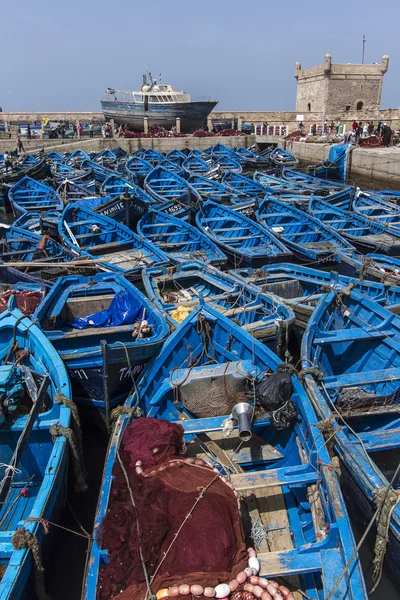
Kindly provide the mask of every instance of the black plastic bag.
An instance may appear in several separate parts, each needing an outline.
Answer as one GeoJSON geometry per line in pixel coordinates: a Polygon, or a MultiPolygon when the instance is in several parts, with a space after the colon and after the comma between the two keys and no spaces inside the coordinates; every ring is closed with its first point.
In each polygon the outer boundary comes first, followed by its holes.
{"type": "Polygon", "coordinates": [[[291,399],[293,392],[293,386],[291,376],[288,372],[277,372],[271,375],[265,376],[256,386],[256,399],[260,406],[270,413],[271,423],[278,430],[282,430],[290,426],[293,421],[297,420],[297,414],[295,405],[291,399]]]}

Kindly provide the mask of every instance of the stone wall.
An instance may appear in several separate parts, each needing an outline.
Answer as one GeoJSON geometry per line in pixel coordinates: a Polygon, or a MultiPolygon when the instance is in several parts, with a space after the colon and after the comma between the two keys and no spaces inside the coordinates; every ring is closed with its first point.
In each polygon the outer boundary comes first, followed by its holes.
{"type": "Polygon", "coordinates": [[[52,121],[68,121],[75,124],[78,120],[84,123],[94,122],[92,123],[104,122],[104,117],[102,112],[78,112],[74,111],[72,112],[0,112],[0,123],[6,122],[11,125],[16,124],[33,124],[42,125],[43,119],[48,118],[52,121]]]}

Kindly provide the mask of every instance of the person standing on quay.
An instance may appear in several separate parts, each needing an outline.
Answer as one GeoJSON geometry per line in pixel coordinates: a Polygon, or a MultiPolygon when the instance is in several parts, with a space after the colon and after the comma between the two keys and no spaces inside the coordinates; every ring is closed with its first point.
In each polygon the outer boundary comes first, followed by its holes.
{"type": "Polygon", "coordinates": [[[356,121],[354,121],[352,125],[353,132],[356,134],[356,131],[358,127],[358,122],[356,121]]]}
{"type": "Polygon", "coordinates": [[[18,134],[17,141],[17,146],[18,152],[25,152],[25,150],[21,139],[19,135],[18,134]]]}
{"type": "Polygon", "coordinates": [[[385,123],[384,123],[381,131],[384,139],[384,147],[390,147],[391,143],[392,133],[392,129],[385,123]]]}
{"type": "Polygon", "coordinates": [[[89,137],[92,138],[93,138],[93,124],[91,123],[90,122],[88,127],[89,131],[89,137]]]}
{"type": "Polygon", "coordinates": [[[5,150],[3,159],[4,161],[5,172],[7,173],[9,169],[12,170],[12,166],[11,159],[10,155],[8,151],[6,151],[5,150]]]}

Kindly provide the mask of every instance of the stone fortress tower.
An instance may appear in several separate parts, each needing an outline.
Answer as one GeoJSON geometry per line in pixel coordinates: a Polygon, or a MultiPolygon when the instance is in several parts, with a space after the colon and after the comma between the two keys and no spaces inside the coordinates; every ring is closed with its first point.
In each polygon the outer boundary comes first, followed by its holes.
{"type": "Polygon", "coordinates": [[[383,77],[389,67],[389,56],[385,54],[380,64],[333,64],[331,55],[326,53],[323,65],[302,69],[299,61],[295,65],[295,77],[297,81],[296,104],[296,112],[305,115],[309,112],[318,112],[331,115],[342,115],[359,111],[372,113],[380,108],[383,77]]]}

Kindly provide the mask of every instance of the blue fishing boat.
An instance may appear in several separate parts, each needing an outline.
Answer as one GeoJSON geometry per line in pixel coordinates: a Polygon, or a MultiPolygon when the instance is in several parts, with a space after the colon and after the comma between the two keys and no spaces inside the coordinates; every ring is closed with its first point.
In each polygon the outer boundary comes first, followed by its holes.
{"type": "Polygon", "coordinates": [[[312,165],[307,168],[307,172],[313,176],[327,180],[337,180],[346,181],[347,177],[350,151],[352,150],[353,146],[352,144],[340,144],[338,145],[331,145],[329,152],[328,159],[315,165],[312,165]]]}
{"type": "Polygon", "coordinates": [[[365,281],[341,275],[334,271],[328,272],[300,265],[283,263],[275,265],[267,265],[259,269],[241,268],[230,272],[248,284],[254,285],[267,294],[276,296],[283,302],[293,309],[296,316],[295,326],[302,334],[309,319],[322,296],[326,291],[327,287],[337,283],[350,286],[366,296],[371,300],[400,315],[400,287],[384,285],[385,284],[369,281],[365,281]]]}
{"type": "Polygon", "coordinates": [[[353,200],[353,208],[354,212],[374,222],[400,231],[400,206],[394,203],[388,202],[382,199],[377,195],[362,191],[358,189],[353,200]]]}
{"type": "Polygon", "coordinates": [[[278,167],[290,167],[297,166],[299,161],[294,155],[280,147],[277,147],[269,153],[269,159],[272,164],[278,167]]]}
{"type": "Polygon", "coordinates": [[[282,178],[286,180],[291,182],[309,186],[315,189],[323,189],[328,190],[328,193],[345,189],[348,189],[349,186],[344,183],[336,181],[326,181],[317,177],[314,177],[308,174],[290,169],[291,168],[284,167],[281,174],[282,178]]]}
{"type": "Polygon", "coordinates": [[[384,284],[400,286],[400,259],[381,254],[369,254],[365,256],[355,251],[353,252],[338,252],[336,255],[336,264],[340,273],[354,277],[357,276],[361,279],[366,279],[386,283],[384,284]]]}
{"type": "Polygon", "coordinates": [[[332,206],[329,202],[314,197],[310,199],[309,210],[312,215],[320,220],[326,225],[332,228],[351,243],[356,249],[363,253],[374,252],[378,252],[392,256],[400,256],[400,230],[390,228],[361,216],[350,211],[343,210],[337,206],[332,206]]]}
{"type": "MultiPolygon", "coordinates": [[[[89,165],[85,168],[77,168],[63,163],[55,162],[51,165],[50,170],[52,175],[58,183],[62,183],[66,179],[76,182],[84,183],[84,185],[87,185],[87,182],[93,180],[93,175],[92,170],[89,165]]],[[[91,161],[84,161],[85,163],[89,163],[91,161]]]]}
{"type": "Polygon", "coordinates": [[[266,168],[270,167],[270,162],[268,156],[263,156],[253,149],[249,148],[248,149],[244,147],[240,147],[236,149],[236,154],[244,160],[245,166],[252,168],[266,168]]]}
{"type": "Polygon", "coordinates": [[[196,260],[203,261],[208,264],[222,265],[226,263],[227,258],[217,245],[204,235],[196,228],[182,220],[157,210],[151,209],[139,221],[137,227],[138,234],[159,248],[164,252],[175,262],[184,262],[190,260],[196,260]]]}
{"type": "Polygon", "coordinates": [[[187,182],[197,191],[204,200],[210,199],[225,204],[230,202],[232,195],[223,184],[203,176],[196,174],[191,174],[187,182]]]}
{"type": "Polygon", "coordinates": [[[185,178],[187,177],[187,171],[180,166],[180,165],[175,162],[171,161],[167,158],[163,158],[163,159],[157,162],[157,166],[159,166],[164,168],[180,177],[185,178]]]}
{"type": "Polygon", "coordinates": [[[26,176],[36,179],[40,179],[46,176],[48,172],[48,167],[45,156],[42,151],[36,154],[38,155],[27,155],[12,162],[11,167],[7,170],[4,165],[0,167],[0,177],[3,183],[9,186],[13,186],[26,176]]]}
{"type": "Polygon", "coordinates": [[[115,175],[115,170],[107,167],[108,166],[102,165],[97,163],[92,160],[84,160],[82,163],[82,168],[90,171],[93,175],[98,186],[101,186],[107,178],[111,175],[115,175]]]}
{"type": "Polygon", "coordinates": [[[210,169],[210,165],[204,160],[201,157],[193,155],[189,155],[183,162],[181,166],[189,175],[193,173],[198,174],[206,174],[210,169]]]}
{"type": "Polygon", "coordinates": [[[137,187],[138,187],[134,181],[130,181],[119,175],[114,173],[108,177],[102,184],[100,188],[100,193],[104,196],[114,197],[119,196],[127,192],[129,195],[133,195],[137,187]]]}
{"type": "Polygon", "coordinates": [[[107,270],[120,272],[131,277],[140,277],[140,272],[144,266],[151,266],[155,264],[168,262],[168,256],[150,242],[139,237],[127,227],[111,218],[74,204],[70,204],[64,210],[58,228],[59,234],[68,248],[84,256],[88,256],[96,260],[101,267],[107,270]]]}
{"type": "Polygon", "coordinates": [[[63,204],[61,199],[57,192],[52,188],[30,177],[25,176],[9,190],[8,195],[14,215],[18,217],[24,213],[30,211],[38,211],[59,210],[63,210],[63,204]]]}
{"type": "Polygon", "coordinates": [[[64,204],[68,204],[70,202],[74,202],[81,199],[91,199],[99,197],[97,193],[97,188],[94,179],[92,181],[78,182],[73,180],[65,179],[57,186],[57,192],[60,196],[64,204]]]}
{"type": "Polygon", "coordinates": [[[166,205],[163,211],[176,215],[184,213],[190,207],[195,207],[200,205],[201,201],[201,196],[186,180],[161,166],[157,166],[153,170],[145,179],[145,191],[157,201],[166,205]]]}
{"type": "Polygon", "coordinates": [[[229,191],[238,196],[242,196],[246,198],[252,197],[261,198],[265,196],[265,190],[263,186],[250,178],[234,172],[229,171],[222,177],[222,183],[229,191]]]}
{"type": "Polygon", "coordinates": [[[335,262],[335,253],[339,251],[349,251],[354,250],[353,246],[332,229],[326,226],[319,220],[287,203],[280,202],[272,196],[259,201],[256,213],[258,222],[269,231],[280,238],[285,245],[293,251],[299,259],[306,261],[313,261],[322,262],[327,264],[335,262]]]}
{"type": "Polygon", "coordinates": [[[400,191],[398,190],[380,190],[378,193],[379,196],[385,200],[395,203],[399,204],[400,202],[400,191]]]}
{"type": "Polygon", "coordinates": [[[196,305],[203,302],[225,316],[231,319],[246,331],[264,343],[281,357],[287,351],[290,332],[294,321],[294,312],[281,301],[263,294],[259,289],[239,281],[230,273],[222,272],[212,266],[199,262],[188,262],[181,265],[172,273],[166,267],[156,267],[144,270],[142,277],[146,293],[152,302],[160,309],[173,329],[187,317],[196,305]]]}
{"type": "Polygon", "coordinates": [[[153,167],[151,163],[137,156],[134,156],[125,163],[125,168],[127,173],[135,179],[142,185],[147,175],[152,171],[153,167]]]}
{"type": "Polygon", "coordinates": [[[72,166],[76,168],[80,168],[81,165],[84,160],[90,160],[90,156],[84,151],[81,149],[77,149],[69,155],[67,159],[63,162],[68,165],[72,166]]]}
{"type": "Polygon", "coordinates": [[[202,232],[219,245],[236,269],[240,266],[259,266],[273,262],[281,262],[287,259],[291,254],[287,247],[263,227],[242,214],[234,211],[225,206],[207,200],[196,215],[196,224],[202,232]]]}
{"type": "Polygon", "coordinates": [[[149,560],[145,560],[151,594],[186,592],[187,588],[167,588],[188,583],[195,585],[192,592],[231,596],[231,588],[240,592],[250,575],[241,570],[251,564],[260,578],[252,581],[290,600],[297,589],[306,597],[322,600],[330,595],[337,600],[364,600],[367,596],[344,501],[311,405],[297,378],[281,372],[285,368],[271,351],[211,308],[194,311],[170,337],[157,358],[152,361],[124,406],[133,410],[138,404],[148,417],[133,421],[127,413],[119,417],[109,447],[96,516],[83,596],[84,600],[108,600],[117,593],[125,600],[136,590],[139,598],[146,594],[141,570],[136,580],[133,565],[143,565],[137,557],[137,544],[133,542],[135,517],[140,520],[141,546],[157,566],[174,534],[199,496],[199,487],[205,490],[205,498],[197,501],[199,512],[194,511],[181,534],[188,552],[178,554],[186,561],[191,539],[195,544],[196,563],[180,563],[179,573],[173,564],[155,572],[149,560]],[[283,378],[288,386],[288,397],[298,416],[284,428],[276,428],[278,417],[274,412],[258,412],[252,402],[261,387],[283,378]],[[158,478],[161,473],[172,484],[167,488],[176,495],[169,497],[171,510],[162,521],[166,545],[155,545],[154,533],[147,533],[146,523],[154,523],[151,510],[164,506],[166,489],[158,478]],[[222,549],[224,567],[209,544],[210,538],[227,540],[222,549]],[[147,504],[141,501],[147,485],[158,487],[154,502],[147,494],[147,504]],[[231,414],[229,440],[225,436],[227,415],[231,414]],[[121,528],[121,509],[127,524],[126,535],[121,528]],[[238,528],[239,536],[226,537],[233,527],[238,528]],[[127,481],[137,504],[132,508],[127,481]],[[126,564],[120,569],[122,545],[126,564]],[[268,582],[283,576],[285,584],[268,582]],[[181,515],[183,492],[188,500],[181,515]],[[147,552],[147,540],[152,541],[152,551],[147,552]],[[219,587],[222,582],[229,582],[231,587],[219,587]],[[212,501],[219,497],[218,509],[212,501]],[[130,544],[125,543],[129,530],[130,544]],[[229,503],[222,502],[228,496],[229,503]]]}
{"type": "Polygon", "coordinates": [[[125,400],[135,380],[151,357],[155,356],[168,335],[168,326],[163,316],[137,288],[121,275],[109,274],[100,274],[93,277],[73,276],[60,278],[39,306],[34,315],[46,336],[51,342],[68,368],[71,379],[74,400],[79,404],[96,408],[104,412],[107,419],[111,408],[125,400]]]}
{"type": "MultiPolygon", "coordinates": [[[[146,148],[148,149],[144,149],[140,152],[140,158],[141,158],[149,162],[153,165],[153,168],[155,166],[161,161],[165,159],[165,156],[161,153],[151,148],[146,148]]],[[[139,153],[136,153],[136,156],[139,155],[139,153]]]]}
{"type": "Polygon", "coordinates": [[[186,160],[187,156],[185,153],[177,149],[175,149],[168,153],[166,157],[168,160],[177,164],[182,167],[182,163],[186,160]]]}
{"type": "Polygon", "coordinates": [[[211,169],[216,169],[222,173],[229,171],[237,173],[241,173],[243,169],[239,161],[230,154],[212,154],[211,157],[212,158],[211,169]]]}
{"type": "Polygon", "coordinates": [[[19,218],[14,221],[13,226],[23,230],[28,230],[38,235],[48,235],[54,238],[58,236],[58,223],[61,216],[61,211],[42,211],[40,212],[24,212],[19,218]]]}
{"type": "Polygon", "coordinates": [[[253,175],[254,181],[262,185],[265,189],[264,193],[273,194],[282,194],[311,195],[313,192],[312,188],[305,185],[299,184],[294,182],[290,182],[282,178],[276,177],[267,173],[255,171],[253,175]]]}
{"type": "MultiPolygon", "coordinates": [[[[8,309],[0,314],[0,379],[1,399],[0,418],[1,422],[0,437],[1,464],[0,505],[2,559],[0,597],[6,599],[37,597],[46,593],[40,564],[42,546],[51,544],[41,520],[57,523],[61,515],[66,497],[68,457],[68,443],[63,431],[71,432],[71,412],[69,406],[73,405],[70,385],[64,364],[54,348],[32,321],[15,308],[15,298],[11,298],[8,309]]],[[[81,461],[77,467],[76,490],[86,490],[84,467],[81,461]]],[[[80,437],[76,437],[76,456],[81,458],[80,437]]]]}
{"type": "Polygon", "coordinates": [[[96,154],[96,155],[93,159],[93,161],[99,164],[108,164],[110,167],[114,165],[117,161],[117,157],[115,153],[111,150],[107,148],[96,154]]]}
{"type": "Polygon", "coordinates": [[[324,296],[312,315],[303,339],[302,350],[302,367],[318,370],[318,377],[305,375],[305,387],[320,419],[330,423],[329,438],[341,462],[342,484],[350,512],[360,531],[365,531],[370,522],[377,524],[376,550],[373,577],[376,582],[384,565],[396,584],[400,586],[398,564],[400,553],[400,510],[397,493],[399,466],[398,456],[400,445],[399,419],[400,389],[400,318],[357,292],[340,285],[324,296]]]}
{"type": "Polygon", "coordinates": [[[46,154],[46,158],[47,162],[51,165],[54,162],[63,162],[63,156],[59,153],[55,151],[52,151],[46,154]]]}
{"type": "Polygon", "coordinates": [[[2,234],[0,238],[0,263],[18,263],[18,268],[1,266],[0,270],[2,283],[16,283],[20,281],[35,282],[43,279],[43,283],[50,286],[53,279],[68,271],[67,264],[78,255],[52,240],[46,235],[42,236],[26,230],[13,226],[7,230],[0,230],[2,234]],[[65,263],[59,267],[54,267],[54,263],[65,263]],[[48,262],[52,266],[47,266],[48,262]]]}

